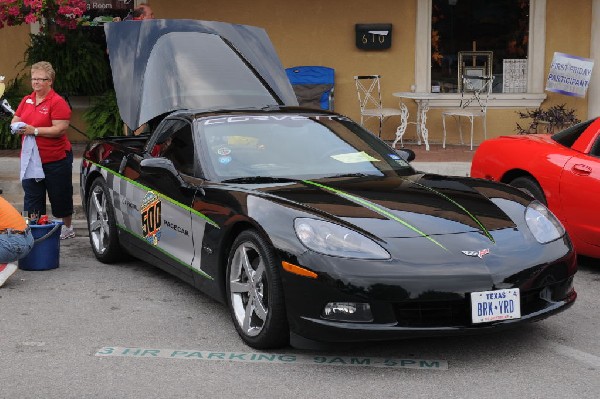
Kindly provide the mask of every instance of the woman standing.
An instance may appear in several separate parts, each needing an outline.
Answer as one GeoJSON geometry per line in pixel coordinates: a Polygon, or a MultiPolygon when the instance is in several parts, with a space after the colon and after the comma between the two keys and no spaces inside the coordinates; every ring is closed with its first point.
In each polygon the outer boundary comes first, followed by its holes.
{"type": "Polygon", "coordinates": [[[61,235],[61,239],[71,238],[76,236],[72,227],[73,201],[72,170],[73,156],[71,143],[65,134],[70,122],[71,110],[66,101],[52,89],[52,84],[55,78],[55,71],[49,62],[42,61],[31,65],[31,79],[33,92],[23,98],[16,111],[11,123],[21,122],[25,124],[17,131],[24,136],[34,136],[40,158],[36,159],[37,151],[24,153],[26,148],[22,148],[22,161],[21,166],[23,178],[22,185],[24,192],[24,211],[38,215],[46,214],[46,193],[47,193],[54,217],[62,218],[63,223],[61,235]],[[31,174],[27,173],[28,168],[33,168],[41,161],[44,178],[30,178],[31,174]]]}

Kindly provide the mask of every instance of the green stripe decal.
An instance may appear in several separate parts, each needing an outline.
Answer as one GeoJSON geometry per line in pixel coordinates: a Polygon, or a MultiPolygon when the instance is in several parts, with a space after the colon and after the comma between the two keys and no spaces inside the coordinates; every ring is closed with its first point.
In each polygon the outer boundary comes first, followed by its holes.
{"type": "Polygon", "coordinates": [[[492,243],[496,243],[493,237],[489,231],[481,222],[476,216],[471,213],[463,206],[444,194],[430,187],[426,186],[414,181],[408,180],[408,181],[417,186],[423,188],[440,196],[448,201],[460,209],[479,225],[480,228],[492,243]]]}
{"type": "Polygon", "coordinates": [[[127,232],[131,235],[141,240],[146,244],[151,246],[178,263],[193,271],[210,280],[215,280],[211,276],[207,274],[203,271],[192,267],[187,263],[174,256],[168,252],[157,246],[152,245],[147,242],[145,238],[126,228],[125,226],[121,225],[117,225],[117,227],[127,232]]]}
{"type": "Polygon", "coordinates": [[[331,187],[307,180],[303,180],[304,183],[312,185],[331,192],[337,195],[367,208],[389,219],[397,222],[424,237],[443,249],[447,251],[447,249],[443,245],[433,238],[410,224],[394,215],[385,209],[371,202],[337,189],[331,187]]]}
{"type": "Polygon", "coordinates": [[[104,170],[122,179],[143,190],[147,191],[151,191],[158,195],[162,199],[184,209],[201,218],[211,225],[217,228],[221,228],[218,224],[205,215],[190,207],[175,200],[160,193],[133,180],[110,169],[96,163],[89,161],[89,162],[103,170],[104,170]]]}

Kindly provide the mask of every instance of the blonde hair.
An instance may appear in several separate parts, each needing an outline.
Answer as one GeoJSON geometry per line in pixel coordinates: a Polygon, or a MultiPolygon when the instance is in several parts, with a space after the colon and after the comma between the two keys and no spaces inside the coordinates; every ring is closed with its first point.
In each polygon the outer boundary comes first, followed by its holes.
{"type": "Polygon", "coordinates": [[[50,63],[46,61],[39,61],[41,62],[34,63],[31,67],[31,71],[36,70],[40,70],[45,72],[52,81],[54,81],[55,77],[55,71],[51,64],[52,63],[50,63]]]}

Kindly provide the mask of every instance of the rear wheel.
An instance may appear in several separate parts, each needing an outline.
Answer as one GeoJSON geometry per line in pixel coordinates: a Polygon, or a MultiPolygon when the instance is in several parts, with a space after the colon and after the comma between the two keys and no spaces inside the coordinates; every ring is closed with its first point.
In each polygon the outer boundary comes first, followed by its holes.
{"type": "Polygon", "coordinates": [[[520,177],[511,181],[509,184],[515,187],[520,189],[533,197],[545,205],[547,205],[547,203],[543,190],[535,180],[529,177],[520,177]]]}
{"type": "Polygon", "coordinates": [[[251,347],[261,349],[282,347],[287,344],[289,339],[289,331],[285,312],[283,292],[275,255],[273,250],[267,242],[255,230],[245,230],[235,240],[228,258],[227,275],[227,298],[228,304],[236,330],[242,339],[251,347]]]}
{"type": "Polygon", "coordinates": [[[118,238],[118,234],[116,224],[114,210],[108,188],[105,181],[102,177],[98,177],[92,183],[88,200],[87,209],[87,217],[90,242],[94,253],[97,259],[104,263],[111,263],[123,258],[123,253],[118,238]]]}

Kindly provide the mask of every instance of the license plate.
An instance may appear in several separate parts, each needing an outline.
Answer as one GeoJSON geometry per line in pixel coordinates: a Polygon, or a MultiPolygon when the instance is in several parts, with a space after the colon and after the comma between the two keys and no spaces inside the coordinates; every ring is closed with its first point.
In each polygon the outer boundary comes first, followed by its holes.
{"type": "Polygon", "coordinates": [[[483,323],[502,320],[516,319],[521,317],[520,306],[520,293],[518,288],[513,289],[506,289],[471,293],[471,310],[473,323],[483,323]]]}

